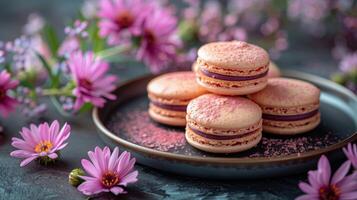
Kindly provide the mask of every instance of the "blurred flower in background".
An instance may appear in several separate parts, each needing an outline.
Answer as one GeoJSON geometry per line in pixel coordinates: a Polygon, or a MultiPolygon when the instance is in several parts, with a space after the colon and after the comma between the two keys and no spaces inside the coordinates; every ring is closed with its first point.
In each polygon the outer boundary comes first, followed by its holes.
{"type": "Polygon", "coordinates": [[[150,12],[150,16],[147,16],[143,23],[142,27],[138,35],[140,37],[140,41],[139,48],[137,54],[137,58],[144,61],[150,68],[152,72],[157,73],[163,70],[164,67],[167,67],[171,60],[172,62],[176,55],[176,50],[180,43],[179,39],[177,37],[176,33],[176,29],[177,19],[172,15],[170,10],[155,8],[150,12]]]}
{"type": "Polygon", "coordinates": [[[339,68],[341,72],[336,74],[332,77],[334,81],[341,84],[345,86],[356,94],[357,94],[357,52],[353,52],[355,53],[348,54],[343,57],[340,62],[339,67],[339,68]]]}
{"type": "Polygon", "coordinates": [[[99,35],[104,38],[108,38],[108,45],[114,45],[125,42],[129,42],[130,37],[132,34],[136,34],[140,32],[143,21],[147,15],[151,10],[151,5],[148,5],[148,3],[141,0],[119,0],[115,1],[109,0],[100,0],[99,5],[100,9],[98,15],[100,18],[99,26],[100,30],[99,35]]]}
{"type": "Polygon", "coordinates": [[[14,89],[18,86],[19,82],[16,80],[12,80],[10,75],[9,73],[5,71],[1,71],[0,76],[0,112],[3,117],[7,117],[9,114],[9,113],[13,111],[18,103],[15,98],[13,98],[12,94],[14,89]]]}

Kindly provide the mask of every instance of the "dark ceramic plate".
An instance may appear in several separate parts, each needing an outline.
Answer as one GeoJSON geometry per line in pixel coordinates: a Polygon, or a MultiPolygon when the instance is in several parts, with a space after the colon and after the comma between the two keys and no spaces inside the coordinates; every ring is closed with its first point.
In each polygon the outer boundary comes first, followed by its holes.
{"type": "Polygon", "coordinates": [[[299,72],[285,71],[284,76],[303,80],[313,83],[321,89],[321,109],[322,123],[315,129],[307,133],[293,137],[279,137],[263,133],[263,139],[256,147],[245,152],[234,154],[211,154],[200,151],[187,144],[184,138],[184,129],[160,125],[149,118],[147,112],[148,102],[146,90],[146,85],[154,76],[145,76],[120,85],[115,92],[118,97],[117,101],[107,103],[105,107],[93,110],[93,119],[104,141],[111,146],[119,146],[130,151],[137,159],[140,164],[163,170],[186,175],[213,178],[254,178],[285,175],[305,171],[314,165],[321,154],[326,154],[332,159],[342,158],[341,148],[348,143],[357,140],[357,97],[346,89],[328,80],[315,76],[299,72]]]}

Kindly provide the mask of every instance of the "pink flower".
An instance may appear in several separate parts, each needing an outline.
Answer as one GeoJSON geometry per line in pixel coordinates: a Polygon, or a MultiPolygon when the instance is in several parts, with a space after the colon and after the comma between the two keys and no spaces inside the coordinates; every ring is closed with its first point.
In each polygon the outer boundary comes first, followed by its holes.
{"type": "Polygon", "coordinates": [[[339,65],[340,70],[345,73],[349,73],[356,72],[357,70],[357,50],[356,52],[345,55],[342,59],[339,65]]]}
{"type": "Polygon", "coordinates": [[[126,152],[126,151],[119,155],[119,149],[116,147],[112,153],[108,147],[106,147],[102,150],[100,147],[96,147],[94,152],[90,151],[89,150],[88,154],[90,161],[83,158],[81,162],[84,169],[90,176],[79,176],[86,181],[78,186],[78,190],[86,195],[90,195],[97,194],[103,192],[111,192],[116,195],[121,193],[125,193],[124,189],[120,186],[127,186],[127,184],[137,182],[138,171],[132,171],[135,163],[135,158],[129,159],[131,158],[130,153],[126,152]]]}
{"type": "Polygon", "coordinates": [[[68,56],[72,53],[79,50],[80,48],[80,42],[78,37],[74,36],[70,36],[66,38],[61,45],[58,51],[58,54],[61,56],[68,56]]]}
{"type": "Polygon", "coordinates": [[[122,41],[123,37],[127,34],[131,34],[139,32],[142,22],[149,10],[145,7],[149,5],[141,0],[100,0],[99,5],[100,9],[98,15],[100,18],[99,26],[100,32],[99,31],[100,36],[104,38],[108,38],[108,43],[111,45],[115,45],[122,41]]]}
{"type": "Polygon", "coordinates": [[[92,52],[88,52],[84,54],[81,52],[73,52],[68,60],[68,64],[74,81],[76,85],[75,89],[73,91],[74,96],[75,94],[76,99],[74,107],[76,110],[80,109],[83,104],[88,102],[98,107],[102,107],[106,101],[105,97],[106,98],[111,100],[115,100],[116,96],[110,93],[116,88],[114,83],[118,79],[114,76],[104,76],[108,69],[108,64],[100,59],[101,58],[96,58],[92,52]]]}
{"type": "Polygon", "coordinates": [[[161,71],[167,64],[175,58],[176,53],[176,49],[179,45],[179,41],[176,32],[177,19],[173,16],[169,10],[162,9],[152,7],[153,9],[150,14],[145,20],[139,36],[141,37],[140,46],[137,53],[137,57],[139,60],[143,60],[145,64],[149,67],[152,72],[157,73],[161,71]]]}
{"type": "Polygon", "coordinates": [[[7,71],[3,70],[0,74],[0,113],[1,113],[3,117],[7,117],[10,112],[15,108],[17,104],[17,100],[9,95],[8,93],[13,89],[16,88],[19,83],[20,82],[16,80],[12,80],[9,73],[7,71]]]}
{"type": "Polygon", "coordinates": [[[347,147],[348,148],[343,148],[343,150],[346,156],[351,162],[354,168],[357,170],[357,144],[353,144],[349,143],[347,147]]]}
{"type": "Polygon", "coordinates": [[[57,120],[54,120],[50,126],[48,123],[41,123],[38,127],[33,124],[30,125],[30,129],[23,127],[21,133],[22,139],[14,137],[12,139],[12,146],[19,149],[12,152],[9,154],[13,157],[21,158],[25,158],[20,165],[22,167],[26,165],[32,161],[37,158],[48,159],[55,160],[58,156],[58,151],[64,148],[68,143],[65,143],[70,135],[70,126],[66,123],[60,130],[60,126],[57,120]]]}
{"type": "Polygon", "coordinates": [[[332,199],[341,200],[350,200],[354,199],[357,195],[357,183],[356,179],[357,177],[357,173],[351,174],[353,175],[346,176],[349,171],[351,163],[350,161],[347,161],[341,165],[341,166],[335,173],[331,179],[331,168],[328,159],[323,155],[320,159],[318,163],[318,169],[313,171],[309,171],[308,176],[309,183],[301,182],[299,185],[300,189],[307,194],[297,197],[296,200],[328,200],[332,199]]]}

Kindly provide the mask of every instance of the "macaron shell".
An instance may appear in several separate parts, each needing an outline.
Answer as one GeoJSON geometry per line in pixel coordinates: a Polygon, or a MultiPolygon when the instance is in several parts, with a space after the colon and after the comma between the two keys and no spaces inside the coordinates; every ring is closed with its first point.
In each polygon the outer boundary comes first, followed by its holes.
{"type": "Polygon", "coordinates": [[[267,76],[262,78],[257,79],[248,81],[225,81],[211,78],[203,75],[199,72],[197,74],[197,82],[208,91],[214,93],[224,95],[236,96],[237,95],[245,95],[255,93],[265,88],[267,84],[267,76]]]}
{"type": "Polygon", "coordinates": [[[195,61],[192,65],[192,70],[193,72],[197,72],[199,68],[199,66],[197,62],[195,61]]]}
{"type": "Polygon", "coordinates": [[[268,76],[267,74],[268,78],[276,78],[281,76],[281,74],[280,70],[277,65],[273,62],[270,62],[269,67],[268,76]]]}
{"type": "Polygon", "coordinates": [[[264,132],[266,132],[281,135],[293,135],[305,133],[312,130],[318,126],[320,122],[320,114],[317,114],[316,116],[306,119],[303,120],[286,122],[286,121],[282,122],[276,121],[264,120],[263,124],[263,128],[264,132]]]}
{"type": "Polygon", "coordinates": [[[219,129],[215,128],[207,127],[202,126],[197,123],[189,118],[190,117],[186,116],[187,126],[191,128],[192,129],[198,130],[207,134],[222,136],[231,136],[236,135],[234,136],[243,135],[249,133],[262,127],[262,120],[261,120],[257,123],[245,128],[237,129],[219,129]]]}
{"type": "MultiPolygon", "coordinates": [[[[162,112],[160,113],[161,112],[157,110],[151,106],[150,105],[149,111],[149,115],[153,120],[163,124],[174,126],[185,126],[186,124],[186,118],[181,116],[185,116],[185,112],[178,112],[161,109],[162,112]]],[[[160,108],[159,109],[160,111],[160,108]]]]}
{"type": "Polygon", "coordinates": [[[199,48],[198,53],[198,58],[210,64],[216,65],[224,68],[235,69],[254,69],[259,67],[268,65],[269,61],[269,56],[267,52],[263,49],[255,45],[240,41],[230,41],[228,42],[215,42],[206,44],[199,48]]]}
{"type": "Polygon", "coordinates": [[[188,100],[196,97],[202,94],[206,93],[206,90],[197,83],[195,79],[195,73],[191,71],[187,71],[185,72],[174,72],[165,74],[157,77],[150,81],[147,87],[148,93],[154,96],[165,99],[181,99],[188,100]]]}
{"type": "Polygon", "coordinates": [[[271,78],[273,79],[268,79],[268,83],[266,87],[262,90],[256,93],[248,95],[250,96],[248,97],[261,106],[279,107],[279,108],[283,107],[286,108],[319,103],[320,91],[317,87],[309,83],[300,80],[285,78],[271,78]]]}
{"type": "Polygon", "coordinates": [[[233,140],[226,141],[226,143],[221,141],[212,140],[201,137],[197,135],[188,128],[186,128],[186,131],[185,136],[188,143],[194,147],[203,151],[214,153],[234,153],[244,151],[252,148],[257,145],[260,141],[262,137],[261,128],[258,130],[253,134],[247,137],[244,137],[239,140],[240,144],[236,144],[232,145],[233,140]]]}
{"type": "Polygon", "coordinates": [[[209,64],[205,62],[198,58],[195,63],[195,70],[193,71],[204,70],[219,74],[231,76],[252,76],[261,74],[267,72],[269,68],[269,64],[254,68],[236,68],[238,69],[222,68],[221,66],[209,64]]]}
{"type": "Polygon", "coordinates": [[[153,95],[155,94],[150,93],[149,92],[148,97],[150,100],[151,101],[158,102],[163,104],[172,105],[187,105],[190,101],[192,99],[181,99],[169,98],[171,99],[167,98],[164,98],[153,95]]]}
{"type": "Polygon", "coordinates": [[[193,121],[202,126],[213,128],[230,130],[246,128],[251,126],[257,123],[261,120],[262,114],[260,107],[252,101],[248,99],[241,97],[220,96],[215,94],[206,94],[194,99],[188,104],[187,109],[187,117],[193,121]]]}

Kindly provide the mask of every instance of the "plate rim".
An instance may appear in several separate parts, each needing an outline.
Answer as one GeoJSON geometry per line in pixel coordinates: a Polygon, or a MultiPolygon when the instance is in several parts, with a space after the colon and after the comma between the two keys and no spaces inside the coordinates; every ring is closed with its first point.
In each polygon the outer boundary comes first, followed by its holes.
{"type": "MultiPolygon", "coordinates": [[[[149,148],[130,142],[119,137],[106,128],[99,117],[99,113],[104,107],[102,108],[94,108],[92,112],[92,119],[97,128],[99,129],[100,133],[113,140],[118,144],[131,151],[149,156],[154,156],[163,159],[175,161],[195,163],[232,165],[244,165],[267,164],[281,164],[292,161],[310,160],[323,154],[328,154],[339,149],[340,149],[349,143],[357,140],[357,131],[341,141],[325,148],[310,151],[303,153],[297,153],[286,156],[276,157],[256,157],[252,158],[248,157],[238,158],[210,157],[191,156],[160,151],[149,148]]],[[[348,96],[357,103],[357,96],[347,89],[327,79],[314,75],[292,70],[282,70],[282,74],[285,76],[298,76],[303,79],[308,81],[312,79],[322,85],[328,85],[334,89],[348,96]]],[[[123,82],[117,86],[116,90],[141,80],[155,77],[155,75],[150,74],[142,76],[123,82]]]]}

